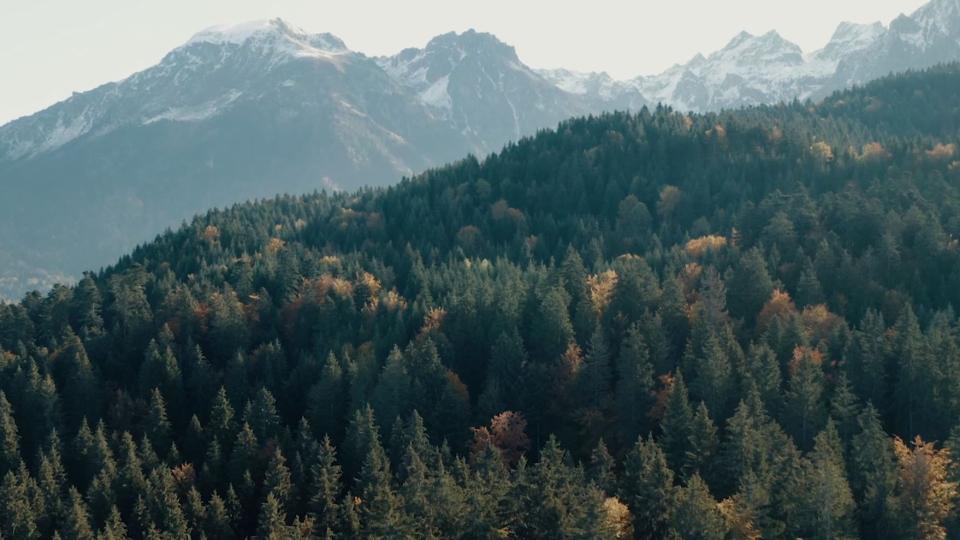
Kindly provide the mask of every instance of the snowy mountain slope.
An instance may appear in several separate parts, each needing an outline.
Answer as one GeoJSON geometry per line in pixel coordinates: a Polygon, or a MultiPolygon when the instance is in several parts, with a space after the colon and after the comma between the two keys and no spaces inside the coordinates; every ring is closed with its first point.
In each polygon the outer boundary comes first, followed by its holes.
{"type": "Polygon", "coordinates": [[[494,150],[506,141],[514,140],[573,115],[587,113],[590,109],[581,98],[564,91],[519,60],[514,48],[501,42],[492,35],[469,30],[461,34],[449,33],[434,38],[422,49],[407,49],[394,56],[378,59],[378,64],[400,84],[410,89],[439,117],[444,119],[471,141],[478,152],[484,153],[494,150]]]}
{"type": "Polygon", "coordinates": [[[580,97],[591,110],[637,110],[652,103],[642,95],[636,85],[628,81],[617,81],[605,72],[598,72],[582,73],[560,68],[536,70],[538,74],[562,90],[566,92],[580,97]]]}
{"type": "Polygon", "coordinates": [[[634,82],[641,94],[656,102],[668,103],[683,109],[710,110],[789,99],[802,93],[807,64],[799,47],[772,31],[759,37],[743,32],[734,38],[722,49],[706,57],[698,56],[683,66],[678,66],[658,76],[637,78],[634,82]]]}
{"type": "Polygon", "coordinates": [[[0,127],[0,242],[0,285],[11,297],[21,294],[31,277],[76,273],[106,264],[137,244],[205,209],[284,192],[295,193],[334,188],[351,189],[363,184],[382,184],[464,154],[473,146],[383,71],[372,59],[351,51],[330,35],[310,36],[276,20],[244,34],[233,29],[205,31],[167,55],[158,65],[120,81],[80,94],[39,113],[0,127]]]}
{"type": "Polygon", "coordinates": [[[960,59],[960,0],[933,0],[909,16],[901,15],[887,27],[880,23],[867,24],[841,23],[825,47],[808,54],[773,31],[758,37],[742,32],[722,49],[707,56],[698,55],[686,64],[676,66],[658,75],[638,78],[631,81],[648,100],[691,110],[713,110],[797,99],[820,98],[838,89],[864,83],[892,72],[929,67],[936,64],[960,59]]]}
{"type": "Polygon", "coordinates": [[[832,89],[870,80],[893,72],[926,67],[944,62],[954,61],[960,58],[960,0],[933,0],[909,16],[903,15],[892,21],[889,27],[866,46],[851,51],[839,58],[837,68],[832,81],[832,89]]]}

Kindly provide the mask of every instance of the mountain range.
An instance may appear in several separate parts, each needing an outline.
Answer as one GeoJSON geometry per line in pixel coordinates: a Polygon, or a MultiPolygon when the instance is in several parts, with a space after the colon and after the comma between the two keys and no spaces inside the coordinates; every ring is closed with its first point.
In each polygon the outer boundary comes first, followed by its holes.
{"type": "Polygon", "coordinates": [[[773,31],[758,37],[742,32],[720,50],[657,74],[619,82],[607,74],[535,69],[523,63],[513,48],[489,34],[472,31],[439,35],[421,49],[410,48],[390,57],[370,57],[352,50],[332,34],[309,34],[280,19],[207,29],[166,55],[157,65],[117,82],[107,84],[0,127],[0,296],[15,297],[28,290],[75,278],[81,270],[103,266],[139,243],[205,209],[277,194],[386,185],[408,175],[472,154],[482,155],[569,117],[664,103],[683,110],[706,111],[800,99],[811,99],[897,71],[920,68],[960,58],[960,0],[934,0],[911,15],[902,15],[887,25],[842,23],[826,47],[808,54],[773,31]]]}

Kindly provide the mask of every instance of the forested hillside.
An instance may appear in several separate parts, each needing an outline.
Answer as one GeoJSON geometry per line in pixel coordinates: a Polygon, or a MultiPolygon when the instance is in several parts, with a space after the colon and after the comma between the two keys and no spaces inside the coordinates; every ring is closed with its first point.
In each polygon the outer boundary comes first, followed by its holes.
{"type": "Polygon", "coordinates": [[[959,531],[960,432],[960,192],[960,65],[885,79],[812,105],[794,104],[691,116],[666,108],[568,121],[482,161],[472,158],[380,190],[280,198],[209,213],[139,249],[105,272],[0,309],[0,532],[3,538],[414,538],[944,538],[959,531]]]}

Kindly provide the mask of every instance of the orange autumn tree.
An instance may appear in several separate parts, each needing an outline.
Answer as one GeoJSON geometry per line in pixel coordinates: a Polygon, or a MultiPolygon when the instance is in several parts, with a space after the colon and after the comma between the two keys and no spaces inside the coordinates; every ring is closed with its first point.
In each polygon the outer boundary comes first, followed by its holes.
{"type": "Polygon", "coordinates": [[[894,440],[894,449],[898,464],[897,487],[891,504],[900,538],[939,540],[948,538],[944,522],[952,512],[953,502],[957,495],[957,482],[951,480],[949,474],[952,464],[948,449],[936,450],[933,443],[926,443],[917,435],[909,448],[898,436],[894,440]]]}
{"type": "Polygon", "coordinates": [[[478,428],[472,428],[474,438],[471,449],[471,456],[479,456],[489,448],[495,449],[500,455],[505,463],[513,466],[524,454],[529,449],[530,441],[526,433],[527,422],[521,412],[505,411],[491,418],[489,426],[482,426],[478,428]]]}

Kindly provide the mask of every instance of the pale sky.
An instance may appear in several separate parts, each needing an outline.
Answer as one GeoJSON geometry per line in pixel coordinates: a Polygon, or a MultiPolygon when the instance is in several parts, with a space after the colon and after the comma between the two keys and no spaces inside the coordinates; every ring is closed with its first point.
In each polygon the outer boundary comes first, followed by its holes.
{"type": "Polygon", "coordinates": [[[310,32],[330,32],[343,39],[351,49],[371,55],[393,54],[408,46],[422,47],[434,35],[471,28],[492,33],[516,48],[522,61],[536,68],[562,67],[583,71],[606,71],[618,79],[656,73],[699,52],[706,54],[723,46],[742,29],[758,35],[774,29],[809,52],[824,46],[840,21],[888,23],[900,13],[911,13],[927,1],[921,0],[402,0],[0,0],[0,124],[37,111],[76,92],[120,79],[152,65],[199,30],[213,25],[279,17],[310,32]]]}

